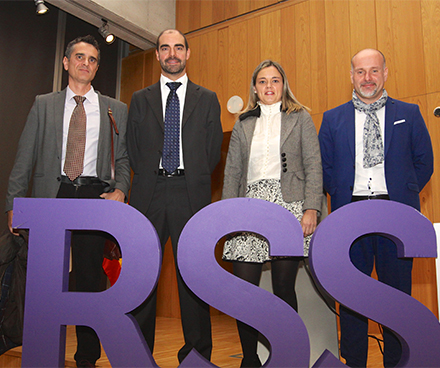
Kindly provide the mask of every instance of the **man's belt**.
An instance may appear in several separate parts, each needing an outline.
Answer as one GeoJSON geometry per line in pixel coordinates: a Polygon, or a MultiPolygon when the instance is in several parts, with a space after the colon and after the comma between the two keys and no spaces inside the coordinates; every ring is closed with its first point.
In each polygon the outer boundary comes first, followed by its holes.
{"type": "Polygon", "coordinates": [[[159,169],[158,171],[158,175],[160,176],[169,177],[184,176],[185,174],[184,170],[182,169],[176,169],[175,171],[171,172],[169,172],[163,169],[159,169]]]}
{"type": "Polygon", "coordinates": [[[72,185],[76,186],[97,185],[101,185],[105,187],[106,183],[102,181],[97,177],[79,177],[72,181],[66,176],[61,176],[61,183],[71,184],[72,185]]]}
{"type": "Polygon", "coordinates": [[[351,202],[354,202],[364,200],[372,200],[376,199],[389,200],[389,195],[385,194],[381,194],[383,195],[379,195],[361,196],[352,196],[352,198],[351,202]]]}

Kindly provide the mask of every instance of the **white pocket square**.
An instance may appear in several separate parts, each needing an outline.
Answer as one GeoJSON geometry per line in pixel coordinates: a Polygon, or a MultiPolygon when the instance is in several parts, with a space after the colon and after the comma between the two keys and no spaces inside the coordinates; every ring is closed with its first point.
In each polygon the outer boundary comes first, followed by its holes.
{"type": "Polygon", "coordinates": [[[403,123],[407,120],[403,119],[401,120],[395,121],[394,124],[395,125],[403,123]]]}

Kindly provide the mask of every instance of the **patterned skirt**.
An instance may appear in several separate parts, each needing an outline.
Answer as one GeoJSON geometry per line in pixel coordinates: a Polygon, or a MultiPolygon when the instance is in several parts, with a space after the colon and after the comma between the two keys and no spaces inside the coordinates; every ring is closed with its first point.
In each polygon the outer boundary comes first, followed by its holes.
{"type": "MultiPolygon", "coordinates": [[[[269,248],[268,243],[265,238],[257,234],[249,232],[243,232],[224,242],[223,259],[230,261],[252,262],[261,263],[278,258],[287,258],[285,257],[273,257],[269,256],[269,248]]],[[[300,222],[303,215],[303,205],[304,201],[296,201],[289,203],[285,202],[282,197],[280,181],[275,179],[264,179],[251,184],[247,188],[246,197],[266,200],[280,205],[290,211],[300,222]]],[[[311,235],[304,238],[304,256],[308,256],[309,246],[311,235]]]]}

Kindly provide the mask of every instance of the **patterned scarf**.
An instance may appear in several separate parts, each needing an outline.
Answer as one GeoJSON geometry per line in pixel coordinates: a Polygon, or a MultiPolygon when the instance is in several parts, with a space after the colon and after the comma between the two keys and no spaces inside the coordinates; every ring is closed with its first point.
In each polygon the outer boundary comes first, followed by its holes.
{"type": "Polygon", "coordinates": [[[366,114],[366,118],[363,130],[363,151],[364,155],[363,160],[363,168],[371,168],[384,161],[384,148],[379,121],[376,112],[380,109],[385,106],[388,96],[386,91],[384,88],[382,96],[378,100],[371,104],[367,104],[360,100],[353,90],[352,101],[356,110],[360,111],[366,114]]]}

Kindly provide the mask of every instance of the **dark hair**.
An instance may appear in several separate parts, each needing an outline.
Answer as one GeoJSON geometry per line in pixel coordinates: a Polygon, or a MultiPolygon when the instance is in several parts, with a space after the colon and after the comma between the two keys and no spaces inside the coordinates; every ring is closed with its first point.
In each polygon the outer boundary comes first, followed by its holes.
{"type": "Polygon", "coordinates": [[[87,43],[93,46],[98,52],[98,65],[100,62],[100,50],[99,45],[95,38],[90,35],[86,35],[88,36],[84,36],[78,37],[73,40],[67,45],[65,53],[65,58],[70,59],[73,49],[75,45],[82,42],[87,43]]]}
{"type": "Polygon", "coordinates": [[[158,35],[156,42],[156,50],[159,51],[159,40],[162,35],[167,32],[176,32],[180,34],[184,39],[184,42],[186,50],[190,49],[189,48],[189,45],[186,37],[182,32],[176,29],[167,29],[163,31],[158,35]]]}

